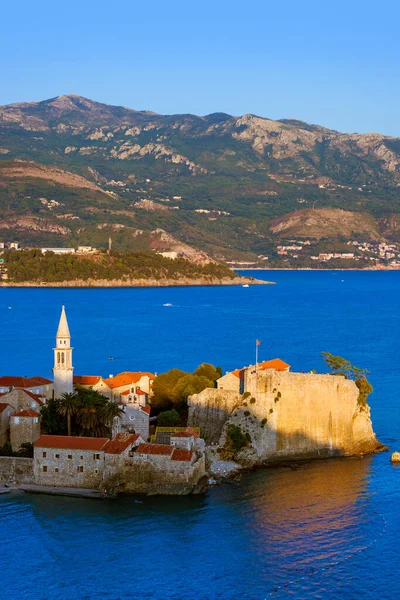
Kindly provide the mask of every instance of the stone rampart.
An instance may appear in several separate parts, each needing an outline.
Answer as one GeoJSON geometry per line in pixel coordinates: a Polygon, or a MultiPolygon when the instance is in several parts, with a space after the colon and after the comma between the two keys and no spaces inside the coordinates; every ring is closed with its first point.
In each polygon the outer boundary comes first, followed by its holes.
{"type": "Polygon", "coordinates": [[[369,406],[363,407],[358,404],[358,389],[354,382],[339,376],[278,372],[274,370],[256,371],[250,369],[246,372],[244,386],[245,394],[241,397],[224,390],[208,389],[189,398],[189,424],[199,426],[208,442],[219,441],[220,446],[229,447],[228,425],[236,425],[248,439],[248,445],[236,456],[248,465],[257,464],[270,460],[278,460],[288,458],[316,457],[342,455],[353,455],[372,452],[379,446],[372,428],[369,406]],[[213,417],[217,415],[217,423],[213,424],[213,417]],[[222,434],[220,438],[216,439],[220,430],[222,434]]]}
{"type": "Polygon", "coordinates": [[[168,460],[159,464],[149,458],[135,457],[126,460],[119,470],[104,480],[103,488],[118,493],[156,495],[185,495],[202,491],[201,481],[205,478],[205,459],[204,455],[192,464],[185,462],[168,460]]]}
{"type": "Polygon", "coordinates": [[[5,481],[16,481],[19,483],[28,483],[33,481],[33,459],[29,458],[11,457],[0,457],[0,480],[5,481]]]}

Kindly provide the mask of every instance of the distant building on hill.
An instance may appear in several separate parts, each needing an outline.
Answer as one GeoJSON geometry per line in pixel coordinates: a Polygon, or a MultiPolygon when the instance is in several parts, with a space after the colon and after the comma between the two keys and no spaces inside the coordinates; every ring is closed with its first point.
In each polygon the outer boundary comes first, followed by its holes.
{"type": "Polygon", "coordinates": [[[41,251],[43,255],[47,252],[52,252],[56,254],[70,254],[75,253],[75,249],[73,248],[53,247],[49,247],[45,248],[41,248],[41,251]]]}

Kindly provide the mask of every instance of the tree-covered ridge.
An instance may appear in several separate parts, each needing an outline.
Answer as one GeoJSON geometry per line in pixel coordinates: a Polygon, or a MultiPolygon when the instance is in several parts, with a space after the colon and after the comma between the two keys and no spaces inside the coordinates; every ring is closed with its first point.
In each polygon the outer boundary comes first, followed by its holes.
{"type": "Polygon", "coordinates": [[[137,280],[154,279],[158,280],[201,279],[212,281],[218,279],[232,279],[236,276],[228,267],[215,263],[203,265],[196,264],[182,258],[172,259],[150,252],[123,252],[99,253],[89,258],[78,256],[74,254],[59,255],[52,252],[43,253],[38,249],[18,251],[9,250],[5,252],[3,257],[8,276],[8,281],[17,283],[24,282],[40,282],[49,283],[79,280],[137,280]]]}

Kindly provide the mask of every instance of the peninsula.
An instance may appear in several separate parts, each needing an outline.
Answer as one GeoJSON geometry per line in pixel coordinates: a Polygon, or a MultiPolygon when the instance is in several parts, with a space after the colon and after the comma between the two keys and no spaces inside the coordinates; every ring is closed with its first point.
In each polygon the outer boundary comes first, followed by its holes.
{"type": "Polygon", "coordinates": [[[176,369],[157,375],[149,372],[131,371],[105,377],[99,375],[74,375],[73,352],[65,308],[62,308],[54,350],[53,381],[39,376],[30,377],[0,376],[0,481],[18,481],[22,489],[44,493],[93,495],[144,494],[183,495],[203,492],[210,483],[237,474],[241,469],[298,460],[364,455],[382,450],[373,430],[367,399],[372,390],[364,371],[355,367],[347,360],[323,352],[324,360],[332,373],[291,373],[289,364],[278,358],[248,366],[222,375],[222,369],[204,362],[192,374],[176,369]]]}
{"type": "Polygon", "coordinates": [[[202,255],[201,261],[190,260],[179,256],[170,257],[152,252],[122,252],[110,251],[77,252],[62,248],[63,249],[37,249],[23,250],[9,249],[4,251],[0,258],[0,287],[153,287],[207,285],[242,285],[271,283],[237,275],[230,268],[202,255]]]}

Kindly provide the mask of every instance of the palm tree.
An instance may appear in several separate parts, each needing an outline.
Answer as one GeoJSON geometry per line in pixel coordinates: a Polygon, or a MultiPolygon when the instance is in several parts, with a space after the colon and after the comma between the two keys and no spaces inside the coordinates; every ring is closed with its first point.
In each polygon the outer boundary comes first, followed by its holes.
{"type": "Polygon", "coordinates": [[[60,415],[67,417],[67,428],[68,436],[71,436],[71,417],[77,413],[78,407],[78,398],[77,393],[73,392],[71,393],[63,393],[60,398],[57,402],[57,409],[60,415]]]}
{"type": "Polygon", "coordinates": [[[107,401],[107,403],[102,406],[99,411],[99,417],[102,423],[107,429],[110,434],[111,432],[113,423],[115,418],[120,416],[124,412],[122,408],[116,403],[112,401],[107,401]]]}

